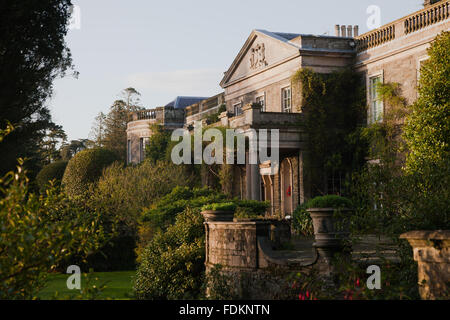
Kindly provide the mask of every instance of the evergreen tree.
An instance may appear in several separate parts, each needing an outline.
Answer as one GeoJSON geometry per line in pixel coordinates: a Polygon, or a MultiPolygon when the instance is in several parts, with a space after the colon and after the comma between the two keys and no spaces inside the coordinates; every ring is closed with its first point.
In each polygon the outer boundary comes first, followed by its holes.
{"type": "Polygon", "coordinates": [[[129,113],[143,109],[139,105],[140,101],[139,100],[140,93],[133,88],[127,88],[122,91],[123,99],[117,100],[114,102],[104,120],[104,131],[103,146],[116,154],[118,158],[124,161],[126,160],[126,147],[127,137],[126,132],[129,113]]]}
{"type": "Polygon", "coordinates": [[[0,149],[2,160],[0,164],[0,176],[14,168],[17,163],[16,159],[20,157],[28,157],[27,168],[32,175],[37,173],[41,164],[40,141],[46,136],[46,130],[50,130],[54,126],[48,109],[43,103],[52,95],[52,83],[54,79],[72,67],[72,62],[70,52],[66,45],[64,38],[67,32],[71,5],[70,0],[36,0],[24,1],[5,0],[0,2],[0,130],[6,128],[8,121],[16,128],[13,132],[5,137],[0,149]]]}
{"type": "Polygon", "coordinates": [[[105,129],[106,115],[102,112],[100,112],[95,119],[94,123],[91,130],[90,137],[90,138],[93,142],[95,147],[103,147],[104,145],[105,133],[105,129]]]}
{"type": "Polygon", "coordinates": [[[53,125],[51,128],[46,130],[46,135],[44,139],[40,142],[40,146],[43,164],[46,165],[57,160],[61,159],[60,149],[59,151],[58,147],[59,144],[63,144],[67,141],[67,136],[65,132],[62,127],[63,126],[57,125],[53,125]]]}

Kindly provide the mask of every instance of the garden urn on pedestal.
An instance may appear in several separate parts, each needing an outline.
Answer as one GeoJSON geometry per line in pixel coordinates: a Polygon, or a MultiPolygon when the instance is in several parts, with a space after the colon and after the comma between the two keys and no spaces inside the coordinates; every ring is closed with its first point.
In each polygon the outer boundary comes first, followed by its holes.
{"type": "Polygon", "coordinates": [[[201,213],[203,216],[206,222],[214,222],[212,221],[219,222],[217,221],[226,222],[232,222],[233,220],[236,207],[233,203],[217,203],[204,206],[201,213]]]}

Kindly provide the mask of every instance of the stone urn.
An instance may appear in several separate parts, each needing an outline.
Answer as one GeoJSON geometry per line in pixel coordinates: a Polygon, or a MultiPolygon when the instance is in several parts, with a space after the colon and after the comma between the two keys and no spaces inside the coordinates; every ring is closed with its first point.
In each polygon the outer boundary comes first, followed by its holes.
{"type": "MultiPolygon", "coordinates": [[[[311,215],[314,231],[315,241],[314,246],[319,248],[326,247],[341,247],[344,239],[348,238],[349,233],[347,225],[340,221],[336,221],[334,213],[337,209],[333,208],[310,208],[306,210],[311,215]]],[[[346,214],[351,212],[351,209],[343,208],[339,209],[341,213],[346,214]]]]}
{"type": "Polygon", "coordinates": [[[206,222],[232,222],[234,217],[234,211],[230,211],[210,210],[205,210],[201,212],[206,222]]]}

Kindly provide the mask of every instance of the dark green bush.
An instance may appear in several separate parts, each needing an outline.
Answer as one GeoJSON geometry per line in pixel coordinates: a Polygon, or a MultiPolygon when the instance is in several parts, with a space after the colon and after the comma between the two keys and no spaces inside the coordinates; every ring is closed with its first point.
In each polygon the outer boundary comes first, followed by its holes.
{"type": "Polygon", "coordinates": [[[139,241],[137,250],[138,262],[141,260],[142,253],[147,244],[152,240],[153,236],[159,232],[163,232],[176,221],[176,217],[187,208],[195,209],[199,211],[206,204],[222,202],[226,201],[226,196],[208,188],[196,188],[192,189],[187,187],[175,187],[170,194],[163,197],[148,209],[144,210],[139,228],[139,241]]]}
{"type": "Polygon", "coordinates": [[[310,200],[306,203],[306,208],[336,208],[334,209],[341,208],[352,208],[352,202],[347,198],[335,195],[327,195],[325,196],[321,196],[314,198],[310,200]]]}
{"type": "Polygon", "coordinates": [[[297,232],[295,233],[301,234],[305,236],[312,236],[314,233],[312,221],[310,214],[306,211],[306,204],[305,204],[298,206],[294,212],[293,213],[293,217],[292,221],[293,225],[293,229],[297,232]]]}
{"type": "Polygon", "coordinates": [[[175,224],[169,227],[166,232],[157,234],[150,242],[143,251],[138,269],[134,286],[135,295],[139,299],[164,300],[195,299],[202,295],[202,287],[204,276],[205,246],[203,218],[200,213],[200,209],[193,209],[187,208],[181,213],[177,215],[175,224]]]}
{"type": "Polygon", "coordinates": [[[62,161],[57,161],[49,164],[43,167],[36,177],[36,182],[41,192],[44,191],[49,184],[49,181],[56,180],[56,185],[60,184],[64,174],[66,168],[69,161],[62,161]]]}
{"type": "Polygon", "coordinates": [[[226,201],[226,196],[208,188],[196,188],[192,189],[188,187],[178,187],[173,188],[172,192],[162,198],[143,213],[141,221],[153,223],[155,227],[163,227],[174,223],[177,214],[182,212],[186,207],[197,208],[202,208],[205,204],[218,203],[226,201]]]}
{"type": "Polygon", "coordinates": [[[232,202],[226,202],[222,203],[214,203],[205,205],[202,207],[202,211],[212,210],[215,211],[225,211],[234,212],[236,209],[236,204],[232,202]]]}
{"type": "Polygon", "coordinates": [[[86,193],[89,189],[90,185],[98,180],[102,174],[103,170],[117,160],[115,153],[106,149],[97,148],[95,149],[88,149],[78,153],[69,161],[62,180],[62,184],[70,198],[73,197],[86,195],[86,193]]]}
{"type": "Polygon", "coordinates": [[[260,219],[264,218],[267,209],[270,205],[270,202],[266,201],[264,202],[253,200],[235,200],[237,207],[234,217],[240,219],[260,219]]]}
{"type": "MultiPolygon", "coordinates": [[[[347,198],[335,195],[327,195],[314,198],[299,206],[296,209],[293,213],[293,227],[296,232],[305,236],[310,236],[314,234],[314,231],[311,217],[307,210],[307,209],[312,208],[333,208],[337,209],[342,208],[352,208],[352,202],[347,198]]],[[[339,215],[335,215],[342,219],[346,218],[339,215]]]]}
{"type": "Polygon", "coordinates": [[[269,207],[270,206],[270,202],[269,201],[265,201],[247,200],[237,200],[235,202],[238,207],[239,208],[243,208],[247,209],[247,211],[252,213],[256,215],[264,215],[266,211],[269,207]]]}

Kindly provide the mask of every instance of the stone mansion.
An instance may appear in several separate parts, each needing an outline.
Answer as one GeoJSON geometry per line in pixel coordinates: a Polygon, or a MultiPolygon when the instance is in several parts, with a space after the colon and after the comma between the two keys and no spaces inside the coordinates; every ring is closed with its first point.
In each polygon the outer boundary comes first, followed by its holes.
{"type": "Polygon", "coordinates": [[[128,163],[137,163],[143,160],[145,143],[151,135],[150,124],[158,123],[168,130],[179,128],[192,128],[193,121],[206,121],[206,117],[221,111],[217,125],[245,130],[256,129],[279,129],[280,135],[279,149],[280,163],[278,172],[273,175],[260,175],[268,163],[236,165],[234,169],[235,181],[233,194],[244,199],[267,200],[271,202],[272,213],[279,212],[285,215],[291,214],[295,208],[313,195],[307,168],[304,164],[307,134],[294,124],[301,121],[301,91],[291,80],[293,74],[302,67],[321,73],[329,73],[340,68],[351,67],[366,77],[369,122],[383,117],[384,105],[374,88],[378,82],[396,82],[401,85],[404,96],[410,104],[417,98],[417,85],[421,63],[427,59],[427,48],[439,33],[450,30],[450,1],[438,1],[426,0],[423,9],[359,36],[358,26],[335,26],[335,36],[272,32],[264,30],[253,30],[226,72],[220,84],[224,92],[212,97],[179,97],[171,103],[163,107],[136,112],[131,115],[127,130],[128,143],[127,154],[128,163]]]}

